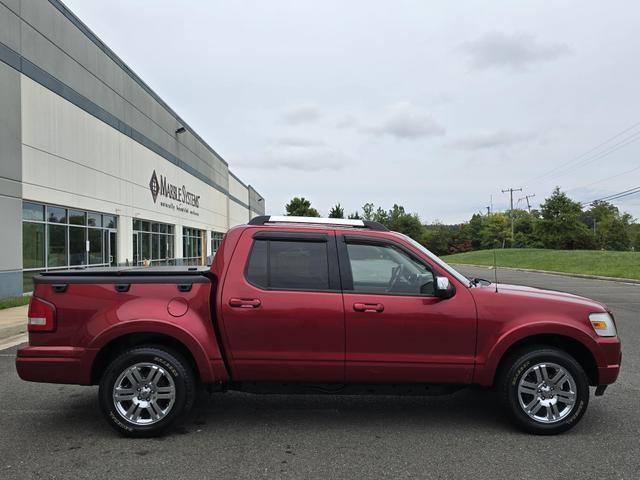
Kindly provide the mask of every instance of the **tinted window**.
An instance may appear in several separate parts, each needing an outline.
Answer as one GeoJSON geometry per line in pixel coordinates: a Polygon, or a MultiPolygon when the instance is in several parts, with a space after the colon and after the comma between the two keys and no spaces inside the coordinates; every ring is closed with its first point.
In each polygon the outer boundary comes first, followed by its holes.
{"type": "Polygon", "coordinates": [[[23,219],[25,220],[44,221],[44,206],[42,205],[28,203],[24,202],[23,205],[23,219]]]}
{"type": "Polygon", "coordinates": [[[349,244],[347,246],[353,281],[353,291],[365,293],[389,293],[427,295],[434,295],[434,277],[431,271],[423,264],[414,259],[400,249],[389,245],[349,244]]]}
{"type": "Polygon", "coordinates": [[[66,218],[66,209],[58,207],[53,207],[49,206],[47,207],[48,219],[49,222],[62,223],[66,223],[67,219],[66,218]]]}
{"type": "Polygon", "coordinates": [[[247,278],[254,284],[266,288],[300,290],[329,290],[328,252],[326,242],[310,242],[271,240],[256,240],[254,244],[247,267],[247,278]]]}

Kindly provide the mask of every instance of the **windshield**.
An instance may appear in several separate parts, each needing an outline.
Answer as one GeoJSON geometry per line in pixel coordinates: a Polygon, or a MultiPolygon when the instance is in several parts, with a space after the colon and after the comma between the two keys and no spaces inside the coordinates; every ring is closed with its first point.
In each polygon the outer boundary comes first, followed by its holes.
{"type": "Polygon", "coordinates": [[[463,275],[457,271],[452,267],[438,257],[421,244],[413,239],[404,234],[400,234],[409,242],[418,249],[429,256],[433,261],[452,275],[459,281],[465,285],[470,286],[470,279],[463,275]]]}

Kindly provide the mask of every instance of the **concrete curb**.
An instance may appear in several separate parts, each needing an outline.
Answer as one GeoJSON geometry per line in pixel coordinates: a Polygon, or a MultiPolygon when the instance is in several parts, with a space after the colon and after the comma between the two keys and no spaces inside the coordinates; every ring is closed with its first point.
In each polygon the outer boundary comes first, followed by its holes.
{"type": "MultiPolygon", "coordinates": [[[[502,269],[514,271],[519,271],[537,273],[549,274],[553,275],[587,279],[593,279],[607,281],[611,281],[620,283],[635,284],[640,285],[640,280],[612,277],[582,274],[563,272],[559,272],[542,270],[522,268],[506,267],[498,266],[498,269],[502,269]]],[[[493,266],[470,264],[450,263],[453,265],[462,267],[466,266],[470,267],[483,268],[493,270],[493,266]]]]}
{"type": "Polygon", "coordinates": [[[21,334],[0,340],[0,354],[4,350],[8,349],[15,346],[23,343],[28,342],[28,334],[21,334]]]}

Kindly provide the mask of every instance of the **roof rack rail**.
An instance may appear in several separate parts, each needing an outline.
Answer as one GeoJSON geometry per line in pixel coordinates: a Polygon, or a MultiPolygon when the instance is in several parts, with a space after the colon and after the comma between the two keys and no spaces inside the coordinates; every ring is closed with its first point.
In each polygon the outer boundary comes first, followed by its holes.
{"type": "Polygon", "coordinates": [[[367,228],[374,231],[388,231],[387,227],[378,222],[358,219],[343,219],[327,218],[311,217],[289,216],[276,216],[264,215],[255,217],[249,221],[248,225],[264,225],[268,223],[288,223],[305,224],[328,225],[347,226],[354,227],[367,228]]]}

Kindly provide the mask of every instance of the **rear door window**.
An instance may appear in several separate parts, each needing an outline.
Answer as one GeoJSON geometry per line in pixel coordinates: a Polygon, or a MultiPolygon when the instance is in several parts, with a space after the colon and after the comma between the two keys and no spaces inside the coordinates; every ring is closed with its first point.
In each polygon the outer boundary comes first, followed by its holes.
{"type": "Polygon", "coordinates": [[[246,275],[248,281],[256,286],[263,288],[282,290],[329,290],[329,256],[326,242],[275,240],[263,240],[255,239],[253,245],[247,266],[246,275]]]}

